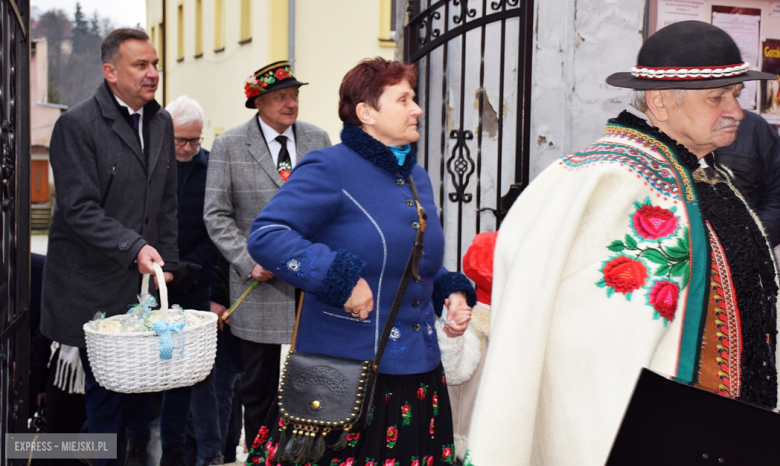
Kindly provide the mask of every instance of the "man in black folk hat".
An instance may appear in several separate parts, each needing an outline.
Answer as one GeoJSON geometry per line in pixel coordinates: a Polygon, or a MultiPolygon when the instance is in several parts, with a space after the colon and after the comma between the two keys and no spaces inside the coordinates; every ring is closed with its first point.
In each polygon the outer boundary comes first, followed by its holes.
{"type": "MultiPolygon", "coordinates": [[[[513,206],[501,227],[495,253],[490,344],[473,416],[468,448],[473,465],[522,464],[604,464],[642,366],[714,393],[765,408],[776,409],[778,402],[776,339],[778,281],[769,243],[750,208],[734,187],[728,173],[713,160],[713,151],[732,142],[743,114],[736,101],[744,80],[773,79],[774,75],[750,71],[728,33],[706,23],[690,21],[669,25],[648,39],[638,54],[638,65],[629,73],[617,73],[606,79],[609,84],[634,90],[629,108],[607,124],[604,137],[580,152],[562,157],[537,177],[513,206]]],[[[664,432],[648,432],[648,438],[663,438],[664,432]]]]}
{"type": "Polygon", "coordinates": [[[284,183],[297,162],[309,152],[331,146],[327,133],[316,126],[297,120],[299,89],[304,83],[296,80],[289,62],[281,61],[269,65],[250,75],[245,82],[246,107],[257,112],[249,121],[225,132],[214,141],[209,162],[204,209],[204,220],[212,241],[230,264],[230,295],[233,302],[256,280],[264,283],[255,288],[231,316],[231,332],[240,339],[245,370],[239,387],[244,408],[245,430],[249,439],[253,439],[271,403],[275,399],[279,377],[280,345],[290,342],[294,324],[294,289],[254,262],[246,251],[247,238],[252,221],[284,183]]]}

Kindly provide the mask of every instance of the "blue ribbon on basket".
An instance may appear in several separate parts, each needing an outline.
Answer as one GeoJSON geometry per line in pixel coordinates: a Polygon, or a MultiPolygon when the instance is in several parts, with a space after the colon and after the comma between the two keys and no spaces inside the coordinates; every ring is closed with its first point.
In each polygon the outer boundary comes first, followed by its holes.
{"type": "Polygon", "coordinates": [[[172,347],[173,343],[172,338],[172,331],[178,333],[182,339],[182,346],[180,354],[184,354],[184,339],[181,330],[186,324],[183,322],[173,322],[155,321],[153,324],[154,331],[161,336],[160,343],[159,357],[164,360],[168,360],[172,358],[172,347]]]}
{"type": "Polygon", "coordinates": [[[139,303],[135,304],[129,304],[127,314],[131,314],[140,306],[143,312],[151,312],[151,309],[156,307],[157,303],[156,299],[153,295],[149,294],[143,300],[139,295],[139,303]]]}

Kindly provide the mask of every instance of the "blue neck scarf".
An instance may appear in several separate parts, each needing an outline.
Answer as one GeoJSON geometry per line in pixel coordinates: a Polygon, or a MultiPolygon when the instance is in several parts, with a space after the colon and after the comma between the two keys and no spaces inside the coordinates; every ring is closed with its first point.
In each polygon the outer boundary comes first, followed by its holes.
{"type": "Polygon", "coordinates": [[[399,166],[403,166],[407,155],[411,152],[411,144],[406,145],[401,147],[393,146],[387,146],[393,153],[397,159],[399,166]]]}

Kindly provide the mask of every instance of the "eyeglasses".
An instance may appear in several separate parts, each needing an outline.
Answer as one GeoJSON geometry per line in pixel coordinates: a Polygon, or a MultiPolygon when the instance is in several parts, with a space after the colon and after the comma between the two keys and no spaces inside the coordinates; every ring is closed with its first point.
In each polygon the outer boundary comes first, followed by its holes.
{"type": "Polygon", "coordinates": [[[196,148],[200,146],[201,142],[203,141],[203,137],[193,138],[188,139],[186,138],[182,138],[174,137],[174,142],[176,147],[179,148],[183,147],[186,143],[190,143],[191,148],[196,148]]]}

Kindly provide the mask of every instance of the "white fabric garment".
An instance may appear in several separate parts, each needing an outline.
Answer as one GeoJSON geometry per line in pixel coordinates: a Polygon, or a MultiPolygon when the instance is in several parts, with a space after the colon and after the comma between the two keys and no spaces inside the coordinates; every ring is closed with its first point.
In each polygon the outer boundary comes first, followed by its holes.
{"type": "MultiPolygon", "coordinates": [[[[51,346],[52,356],[59,347],[59,354],[56,363],[54,385],[64,391],[70,394],[85,394],[85,373],[80,359],[79,348],[61,344],[57,342],[53,342],[51,346]]],[[[51,360],[48,367],[51,367],[51,360]]]]}

